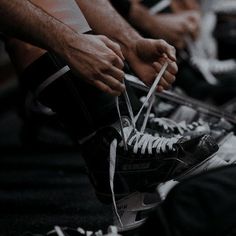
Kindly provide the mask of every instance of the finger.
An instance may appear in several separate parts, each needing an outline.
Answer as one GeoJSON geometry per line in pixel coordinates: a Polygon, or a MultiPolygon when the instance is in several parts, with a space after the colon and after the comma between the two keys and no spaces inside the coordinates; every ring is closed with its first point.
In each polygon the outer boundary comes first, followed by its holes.
{"type": "MultiPolygon", "coordinates": [[[[159,83],[159,86],[161,86],[165,89],[169,89],[174,81],[175,81],[175,76],[170,73],[171,72],[166,71],[165,72],[159,83]]],[[[158,73],[161,70],[162,66],[162,64],[160,63],[155,63],[155,68],[158,73]]]]}
{"type": "Polygon", "coordinates": [[[176,61],[176,52],[175,48],[167,43],[166,41],[162,40],[158,40],[158,43],[156,45],[157,50],[160,51],[161,49],[162,54],[166,54],[170,60],[175,61],[176,61]]]}
{"type": "Polygon", "coordinates": [[[166,81],[164,77],[162,77],[159,83],[159,86],[162,86],[165,90],[169,90],[167,89],[171,88],[171,84],[170,84],[166,81]]]}
{"type": "Polygon", "coordinates": [[[195,39],[198,33],[198,26],[196,24],[188,22],[190,23],[187,25],[188,30],[187,28],[188,32],[193,39],[195,39]]]}
{"type": "Polygon", "coordinates": [[[114,51],[117,56],[118,56],[124,61],[125,59],[121,50],[121,49],[120,45],[114,42],[108,38],[104,36],[99,37],[101,38],[104,43],[105,43],[107,47],[111,49],[113,51],[114,51]]]}
{"type": "Polygon", "coordinates": [[[108,63],[107,67],[108,69],[112,66],[114,66],[118,68],[119,69],[123,69],[124,65],[124,64],[123,60],[119,59],[121,58],[117,56],[111,49],[107,48],[107,50],[111,51],[108,53],[110,54],[106,56],[106,59],[110,65],[108,63]]]}
{"type": "Polygon", "coordinates": [[[116,57],[113,57],[111,60],[112,65],[113,65],[117,68],[121,70],[122,69],[124,68],[124,62],[120,59],[121,58],[116,55],[116,57]]]}
{"type": "Polygon", "coordinates": [[[178,66],[176,62],[173,62],[169,63],[169,64],[167,68],[167,71],[171,73],[172,75],[176,75],[178,72],[178,66]]]}
{"type": "Polygon", "coordinates": [[[125,78],[125,74],[124,71],[123,71],[119,69],[114,66],[110,68],[107,72],[107,74],[111,75],[113,77],[118,80],[118,81],[123,82],[124,78],[125,78]]]}
{"type": "Polygon", "coordinates": [[[125,85],[119,81],[115,79],[115,78],[111,76],[106,74],[102,74],[101,78],[100,79],[101,81],[113,90],[118,92],[120,93],[124,92],[125,88],[125,85]]]}
{"type": "Polygon", "coordinates": [[[174,75],[167,71],[166,70],[163,76],[163,77],[167,83],[172,84],[175,82],[176,78],[174,75]]]}
{"type": "Polygon", "coordinates": [[[164,90],[164,88],[160,85],[158,85],[157,90],[157,92],[163,92],[164,90]]]}
{"type": "MultiPolygon", "coordinates": [[[[175,76],[168,71],[166,70],[163,75],[159,83],[159,85],[162,85],[165,89],[169,89],[174,82],[176,78],[175,77],[175,76]]],[[[163,66],[159,63],[156,63],[156,67],[155,67],[157,71],[160,71],[162,67],[163,66]]]]}
{"type": "MultiPolygon", "coordinates": [[[[178,70],[178,67],[176,63],[174,62],[170,62],[172,63],[169,63],[165,73],[167,73],[167,72],[171,74],[172,74],[172,76],[177,74],[178,70]]],[[[153,65],[154,68],[157,73],[160,71],[166,61],[165,59],[160,59],[159,62],[154,62],[153,65]]]]}
{"type": "Polygon", "coordinates": [[[102,82],[98,80],[95,80],[91,83],[100,90],[104,92],[113,96],[120,96],[121,94],[120,92],[113,90],[108,86],[102,82]]]}

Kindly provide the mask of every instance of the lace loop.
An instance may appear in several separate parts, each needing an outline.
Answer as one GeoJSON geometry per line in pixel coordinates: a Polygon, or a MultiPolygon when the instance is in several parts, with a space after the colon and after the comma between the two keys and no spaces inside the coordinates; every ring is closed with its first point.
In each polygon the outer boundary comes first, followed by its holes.
{"type": "MultiPolygon", "coordinates": [[[[147,152],[152,155],[154,147],[156,150],[156,152],[161,152],[161,150],[165,151],[167,146],[170,147],[173,147],[173,144],[178,140],[167,140],[163,141],[160,137],[154,137],[150,135],[141,133],[136,130],[136,123],[142,111],[150,99],[151,97],[153,100],[154,96],[155,90],[169,63],[166,62],[157,76],[152,86],[151,87],[149,92],[143,105],[137,115],[134,117],[131,104],[126,89],[124,95],[125,100],[131,120],[132,128],[131,130],[130,127],[124,128],[123,124],[120,110],[119,105],[119,97],[116,97],[116,105],[118,113],[121,130],[121,134],[125,150],[128,150],[128,146],[132,146],[132,144],[135,140],[135,144],[133,148],[133,152],[137,154],[140,149],[142,154],[144,154],[147,152]],[[167,145],[163,149],[162,144],[167,145]],[[130,137],[131,132],[133,136],[130,137]]],[[[118,140],[114,139],[110,147],[110,166],[109,168],[110,186],[114,211],[119,223],[122,229],[123,224],[117,209],[114,190],[114,177],[115,175],[116,157],[117,141],[118,140]]],[[[152,105],[149,106],[150,112],[152,105]]],[[[146,124],[142,125],[146,127],[146,124]]]]}
{"type": "Polygon", "coordinates": [[[58,236],[65,236],[61,228],[62,227],[56,226],[55,225],[54,229],[58,236]]]}

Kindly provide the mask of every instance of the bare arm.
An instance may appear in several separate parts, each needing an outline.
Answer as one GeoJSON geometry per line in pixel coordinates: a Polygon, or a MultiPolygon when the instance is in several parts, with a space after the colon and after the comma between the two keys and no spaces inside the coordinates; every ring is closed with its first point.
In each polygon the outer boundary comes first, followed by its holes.
{"type": "Polygon", "coordinates": [[[171,5],[172,10],[175,12],[180,12],[188,10],[191,10],[200,11],[200,1],[198,0],[172,0],[171,5]]]}
{"type": "Polygon", "coordinates": [[[124,49],[128,49],[132,47],[133,42],[141,38],[141,36],[124,20],[121,17],[117,12],[111,5],[107,0],[93,0],[89,1],[85,0],[76,0],[83,12],[89,24],[93,30],[97,34],[103,34],[113,39],[119,43],[124,49]]]}
{"type": "Polygon", "coordinates": [[[151,15],[146,7],[140,3],[136,1],[131,1],[131,7],[129,17],[130,22],[138,29],[146,33],[154,38],[162,38],[176,47],[176,48],[181,49],[185,47],[185,37],[191,37],[195,40],[198,36],[200,24],[200,14],[196,11],[185,11],[179,14],[170,13],[168,14],[163,14],[151,15]]]}
{"type": "Polygon", "coordinates": [[[48,50],[52,50],[65,59],[71,68],[88,82],[103,91],[115,95],[119,95],[124,88],[121,82],[124,75],[122,70],[123,64],[122,60],[123,56],[119,46],[104,36],[96,36],[79,34],[63,23],[59,21],[37,7],[27,0],[1,0],[0,5],[0,30],[9,35],[20,38],[37,46],[44,48],[48,50]]]}
{"type": "MultiPolygon", "coordinates": [[[[161,64],[163,64],[163,58],[165,58],[172,62],[176,60],[175,55],[175,49],[164,41],[162,40],[157,40],[145,39],[138,34],[114,9],[111,5],[108,0],[76,0],[85,15],[88,22],[96,33],[103,34],[114,40],[120,44],[123,53],[130,66],[143,82],[149,85],[152,83],[156,75],[160,70],[161,64]]],[[[177,67],[175,63],[171,63],[167,72],[160,82],[161,85],[158,89],[169,88],[175,78],[174,76],[177,71],[177,67]]]]}
{"type": "Polygon", "coordinates": [[[63,50],[63,45],[66,38],[72,31],[71,29],[62,24],[57,20],[49,15],[45,12],[31,3],[30,1],[26,0],[1,0],[0,5],[0,13],[1,17],[0,22],[0,30],[7,34],[24,40],[40,47],[53,50],[57,52],[63,50]],[[59,34],[59,32],[64,32],[64,34],[59,34]]]}

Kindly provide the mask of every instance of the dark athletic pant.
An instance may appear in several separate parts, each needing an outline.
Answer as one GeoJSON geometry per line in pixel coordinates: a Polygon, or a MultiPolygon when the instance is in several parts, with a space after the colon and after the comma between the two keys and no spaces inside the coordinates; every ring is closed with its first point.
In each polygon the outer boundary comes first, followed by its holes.
{"type": "MultiPolygon", "coordinates": [[[[118,116],[115,104],[115,99],[114,97],[103,92],[92,86],[69,71],[65,74],[47,86],[36,98],[43,104],[51,108],[58,116],[67,130],[76,138],[79,139],[83,138],[93,133],[98,129],[105,126],[110,125],[118,120],[118,116]]],[[[49,77],[54,74],[66,65],[63,61],[51,53],[47,52],[33,63],[24,71],[20,77],[20,82],[23,87],[29,90],[34,94],[38,87],[49,77]]],[[[134,111],[137,111],[140,106],[138,99],[127,84],[127,88],[133,107],[134,111]]],[[[122,115],[127,115],[127,109],[121,96],[120,106],[121,106],[122,115]]]]}

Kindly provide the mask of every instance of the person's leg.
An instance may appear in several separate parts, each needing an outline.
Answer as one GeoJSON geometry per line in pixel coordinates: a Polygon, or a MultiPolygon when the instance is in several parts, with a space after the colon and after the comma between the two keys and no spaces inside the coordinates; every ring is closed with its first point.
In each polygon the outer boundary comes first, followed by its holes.
{"type": "MultiPolygon", "coordinates": [[[[75,87],[73,82],[69,75],[71,73],[67,73],[57,79],[41,91],[35,99],[36,99],[44,105],[50,108],[55,112],[66,127],[74,137],[82,136],[86,132],[92,132],[94,126],[85,105],[81,99],[79,94],[75,87]],[[79,125],[83,128],[79,130],[75,124],[79,125]]],[[[62,61],[58,61],[56,57],[49,53],[46,53],[38,59],[24,70],[20,77],[20,82],[22,86],[30,91],[34,96],[38,89],[43,83],[45,81],[60,70],[64,66],[62,61]]]]}
{"type": "Polygon", "coordinates": [[[236,187],[234,179],[236,175],[236,170],[235,165],[227,167],[223,167],[203,173],[203,174],[188,178],[180,184],[175,186],[168,194],[163,203],[158,206],[142,229],[140,234],[141,236],[146,235],[148,231],[154,231],[158,230],[159,234],[165,236],[196,236],[200,235],[204,236],[217,235],[215,236],[234,235],[236,228],[236,204],[235,200],[236,194],[236,187]]]}
{"type": "MultiPolygon", "coordinates": [[[[36,92],[46,80],[55,74],[66,65],[63,61],[53,54],[14,39],[8,40],[7,48],[20,76],[20,85],[23,91],[22,95],[26,97],[30,90],[31,96],[34,96],[34,100],[39,100],[42,104],[47,106],[56,112],[63,124],[72,135],[78,139],[93,133],[95,130],[107,125],[111,124],[118,120],[118,117],[115,105],[115,98],[100,91],[73,74],[72,72],[68,72],[64,75],[57,79],[41,93],[39,97],[34,95],[36,92]]],[[[140,105],[138,99],[132,94],[132,103],[134,103],[133,109],[137,112],[140,105]]],[[[127,108],[125,104],[121,102],[122,115],[127,115],[127,108]]],[[[127,86],[130,96],[132,89],[127,86]]],[[[27,101],[27,97],[22,99],[27,101]]]]}
{"type": "MultiPolygon", "coordinates": [[[[60,60],[49,53],[40,57],[28,66],[21,75],[21,80],[32,92],[36,99],[56,112],[62,122],[77,139],[81,139],[91,134],[100,129],[95,136],[87,141],[83,146],[83,156],[88,166],[97,194],[105,197],[105,201],[110,203],[121,197],[124,197],[137,191],[145,191],[149,186],[155,187],[158,182],[176,176],[202,161],[217,150],[217,145],[207,136],[188,141],[184,139],[176,138],[169,139],[158,137],[139,132],[131,126],[128,119],[120,119],[120,123],[124,125],[122,128],[118,122],[119,119],[115,104],[115,98],[107,95],[98,91],[90,85],[85,83],[69,71],[65,71],[66,65],[60,60]],[[116,121],[117,125],[109,126],[116,121]],[[100,130],[103,126],[108,126],[105,128],[100,130]],[[114,183],[115,189],[111,189],[114,183]],[[165,161],[166,157],[169,162],[165,161]]],[[[126,111],[122,109],[122,116],[126,111]]]]}
{"type": "MultiPolygon", "coordinates": [[[[35,93],[45,82],[49,78],[66,66],[62,60],[43,50],[15,39],[7,39],[7,47],[12,60],[15,65],[20,76],[20,83],[25,91],[29,90],[33,94],[35,99],[39,99],[43,104],[53,109],[60,117],[64,124],[77,138],[93,132],[102,125],[107,125],[112,123],[117,119],[115,107],[114,98],[99,91],[76,76],[69,72],[58,78],[51,84],[45,88],[39,96],[35,97],[35,93]]],[[[58,19],[69,25],[76,31],[81,33],[91,30],[87,23],[75,1],[70,1],[69,3],[59,0],[51,2],[34,0],[33,2],[38,5],[58,19]]]]}

